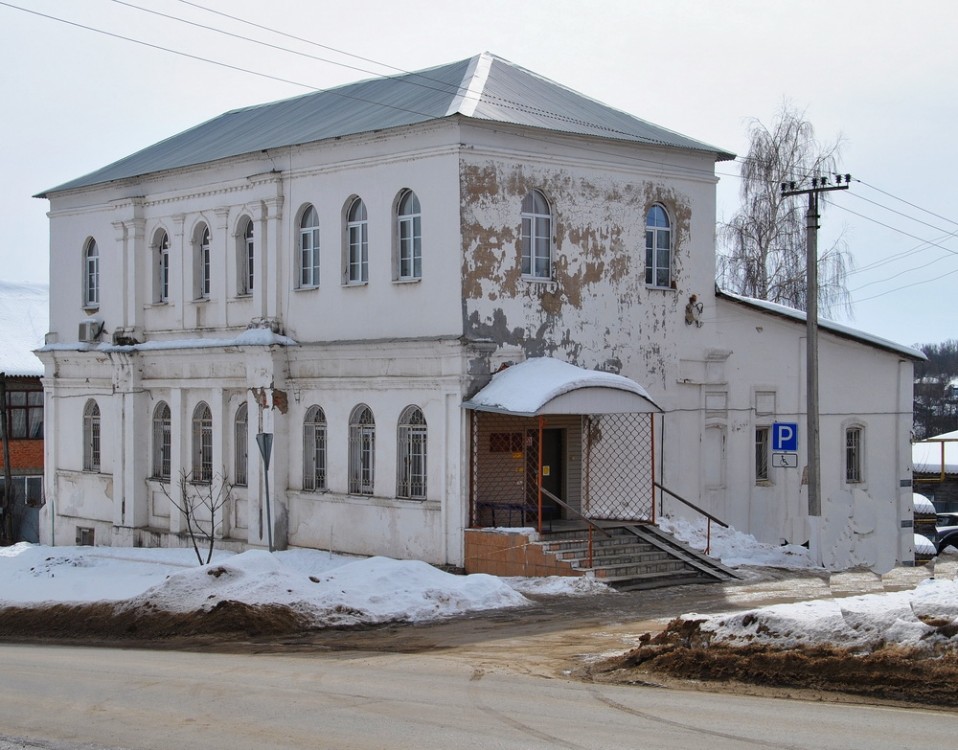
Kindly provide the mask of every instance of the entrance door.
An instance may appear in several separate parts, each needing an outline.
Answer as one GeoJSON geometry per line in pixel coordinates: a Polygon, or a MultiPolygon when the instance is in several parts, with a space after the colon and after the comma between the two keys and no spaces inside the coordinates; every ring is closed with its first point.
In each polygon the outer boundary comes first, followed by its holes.
{"type": "MultiPolygon", "coordinates": [[[[541,480],[543,488],[561,499],[566,501],[564,482],[564,429],[551,428],[542,430],[542,473],[541,480]]],[[[526,468],[527,484],[527,502],[534,507],[538,502],[538,487],[537,482],[539,469],[538,450],[539,430],[528,430],[527,435],[526,468]]],[[[561,507],[543,493],[543,521],[557,519],[562,517],[561,507]]]]}

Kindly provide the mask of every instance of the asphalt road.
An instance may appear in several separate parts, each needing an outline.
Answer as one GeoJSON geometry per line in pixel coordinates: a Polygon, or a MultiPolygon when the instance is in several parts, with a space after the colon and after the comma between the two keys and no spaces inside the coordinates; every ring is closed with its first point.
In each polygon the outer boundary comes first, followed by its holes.
{"type": "Polygon", "coordinates": [[[715,750],[754,748],[894,750],[953,746],[958,725],[958,713],[799,701],[656,688],[601,685],[516,671],[507,663],[477,665],[475,657],[452,650],[433,653],[318,652],[291,654],[228,654],[0,644],[0,736],[8,738],[9,748],[82,748],[251,750],[297,748],[377,749],[470,748],[708,748],[715,750]],[[25,738],[34,745],[11,742],[9,738],[25,738]]]}

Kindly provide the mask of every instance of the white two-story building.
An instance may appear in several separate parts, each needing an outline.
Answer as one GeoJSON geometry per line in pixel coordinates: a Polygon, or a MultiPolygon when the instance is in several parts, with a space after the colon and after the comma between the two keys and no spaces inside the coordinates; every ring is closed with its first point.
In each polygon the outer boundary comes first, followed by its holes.
{"type": "MultiPolygon", "coordinates": [[[[662,511],[689,512],[656,484],[766,542],[805,542],[809,539],[804,438],[786,466],[773,465],[772,424],[784,421],[804,432],[804,323],[800,313],[715,292],[715,163],[732,155],[594,101],[493,55],[483,55],[417,73],[372,80],[227,113],[90,174],[42,193],[50,201],[51,327],[44,350],[47,425],[44,542],[137,545],[182,544],[184,493],[231,490],[215,531],[223,545],[313,547],[463,565],[465,530],[482,525],[528,526],[539,480],[566,504],[549,504],[551,518],[599,517],[651,521],[662,511]],[[510,393],[496,395],[492,374],[510,362],[510,393]],[[268,473],[256,443],[260,432],[274,436],[268,473]]],[[[822,322],[822,558],[835,568],[854,563],[883,568],[912,559],[909,444],[913,350],[822,322]]]]}

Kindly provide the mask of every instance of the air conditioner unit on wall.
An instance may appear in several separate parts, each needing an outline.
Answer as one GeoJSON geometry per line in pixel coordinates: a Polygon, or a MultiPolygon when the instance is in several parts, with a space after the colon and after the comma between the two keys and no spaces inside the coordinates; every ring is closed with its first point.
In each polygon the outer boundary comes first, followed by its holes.
{"type": "Polygon", "coordinates": [[[93,342],[97,340],[103,328],[103,323],[95,320],[86,320],[79,323],[78,341],[83,342],[93,342]]]}

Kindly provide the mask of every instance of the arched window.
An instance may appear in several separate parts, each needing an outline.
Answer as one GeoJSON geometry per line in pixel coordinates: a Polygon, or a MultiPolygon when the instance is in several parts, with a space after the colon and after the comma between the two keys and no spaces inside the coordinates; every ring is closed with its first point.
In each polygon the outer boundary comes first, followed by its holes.
{"type": "Polygon", "coordinates": [[[646,219],[646,284],[654,287],[671,288],[671,273],[672,235],[669,217],[664,208],[659,205],[654,205],[649,210],[646,219]]]}
{"type": "Polygon", "coordinates": [[[99,308],[99,253],[97,243],[91,238],[87,244],[84,256],[84,307],[89,308],[99,308]]]}
{"type": "Polygon", "coordinates": [[[319,406],[313,405],[308,409],[304,421],[303,489],[311,491],[325,490],[327,486],[326,459],[326,420],[324,412],[319,406]]]}
{"type": "Polygon", "coordinates": [[[155,266],[156,272],[154,278],[154,303],[168,303],[170,295],[170,247],[169,236],[165,231],[161,231],[157,236],[155,244],[155,266]]]}
{"type": "Polygon", "coordinates": [[[247,486],[248,480],[248,409],[247,404],[243,403],[237,409],[234,421],[234,481],[237,486],[247,486]]]}
{"type": "Polygon", "coordinates": [[[319,221],[316,209],[311,205],[306,205],[301,216],[299,234],[300,242],[299,265],[299,288],[318,288],[320,279],[319,253],[320,249],[319,221]]]}
{"type": "Polygon", "coordinates": [[[86,402],[83,415],[83,469],[86,471],[99,472],[101,465],[101,433],[100,410],[96,401],[91,399],[86,402]]]}
{"type": "Polygon", "coordinates": [[[200,402],[194,410],[192,421],[192,481],[197,482],[207,483],[212,481],[212,451],[213,445],[212,422],[212,416],[210,408],[206,403],[200,402]]]}
{"type": "Polygon", "coordinates": [[[248,295],[252,293],[254,284],[254,222],[247,218],[242,226],[242,233],[239,238],[238,249],[238,261],[237,266],[239,274],[239,281],[237,291],[238,295],[248,295]]]}
{"type": "Polygon", "coordinates": [[[198,238],[196,267],[197,279],[196,298],[201,299],[208,299],[211,291],[211,235],[208,227],[204,225],[197,231],[198,238]]]}
{"type": "Polygon", "coordinates": [[[422,500],[426,498],[427,432],[426,422],[422,410],[415,406],[409,406],[403,412],[399,419],[397,440],[398,450],[398,466],[397,497],[422,500]]]}
{"type": "Polygon", "coordinates": [[[396,277],[400,280],[410,280],[422,278],[421,225],[421,211],[419,199],[413,191],[405,190],[400,197],[397,208],[398,273],[396,277]]]}
{"type": "Polygon", "coordinates": [[[372,495],[374,486],[375,432],[375,424],[372,412],[368,406],[362,404],[354,408],[350,418],[349,433],[349,492],[353,494],[372,495]]]}
{"type": "Polygon", "coordinates": [[[347,215],[347,225],[346,229],[347,245],[347,283],[352,284],[360,284],[368,282],[368,228],[367,213],[365,205],[361,199],[357,198],[351,202],[347,215]]]}
{"type": "Polygon", "coordinates": [[[161,401],[157,405],[153,413],[153,444],[152,477],[163,480],[169,480],[171,475],[171,412],[169,407],[166,403],[161,401]]]}
{"type": "Polygon", "coordinates": [[[552,219],[549,203],[541,192],[534,190],[523,199],[521,219],[522,275],[537,279],[551,279],[552,271],[552,255],[551,251],[552,219]]]}

